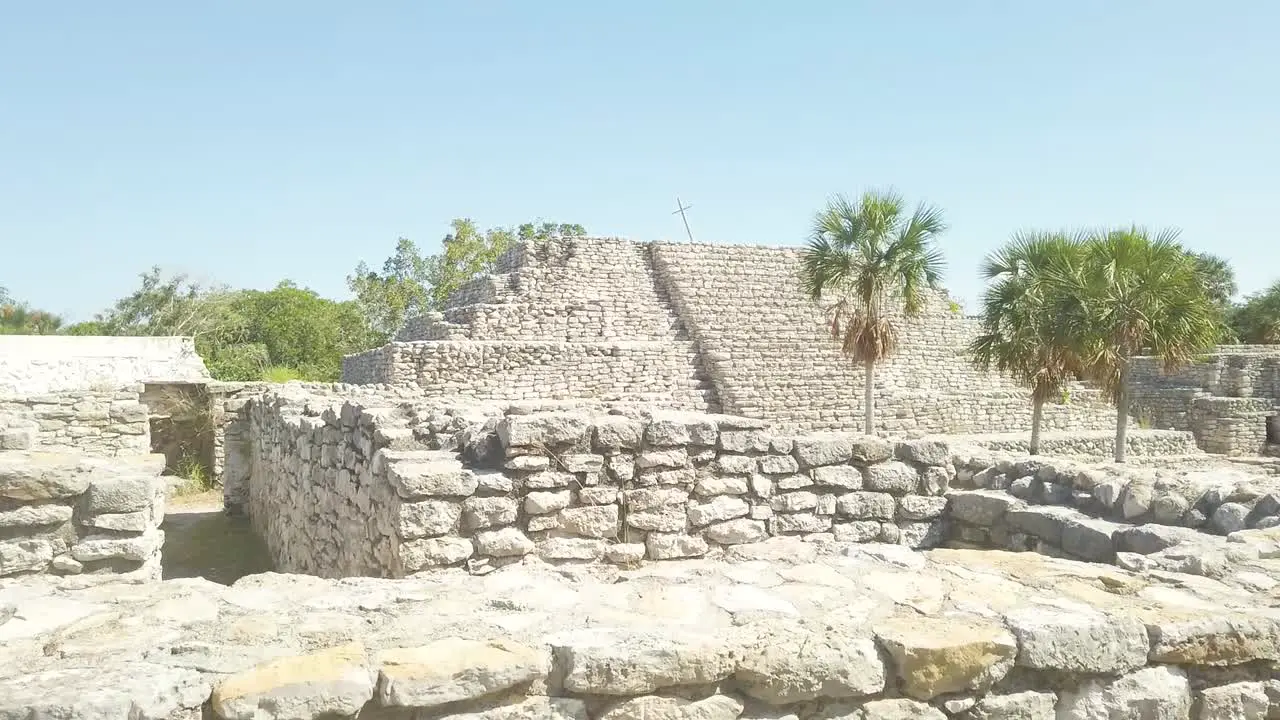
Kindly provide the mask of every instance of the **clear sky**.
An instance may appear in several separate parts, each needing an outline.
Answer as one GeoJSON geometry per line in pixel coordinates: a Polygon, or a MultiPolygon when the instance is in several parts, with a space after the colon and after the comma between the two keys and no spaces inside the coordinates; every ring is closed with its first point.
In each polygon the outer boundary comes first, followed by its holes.
{"type": "Polygon", "coordinates": [[[0,1],[0,285],[37,306],[83,320],[136,286],[137,274],[152,265],[238,286],[266,288],[287,277],[329,296],[347,297],[344,278],[361,258],[377,266],[403,235],[433,252],[454,216],[500,226],[536,218],[584,224],[590,232],[642,239],[682,239],[675,196],[693,205],[689,218],[698,241],[799,245],[828,194],[889,186],[944,207],[953,229],[942,238],[950,264],[946,284],[972,308],[981,287],[975,272],[980,258],[1016,229],[1132,223],[1182,227],[1186,243],[1230,258],[1246,293],[1280,279],[1280,236],[1270,221],[1280,199],[1280,5],[1274,1],[1092,0],[748,2],[744,0],[326,2],[292,0],[65,2],[0,1]]]}

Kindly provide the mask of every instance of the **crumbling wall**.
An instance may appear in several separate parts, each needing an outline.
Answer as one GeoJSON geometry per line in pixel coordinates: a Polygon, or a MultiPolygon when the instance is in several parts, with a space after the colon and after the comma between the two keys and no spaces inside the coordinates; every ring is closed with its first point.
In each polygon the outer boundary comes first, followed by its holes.
{"type": "Polygon", "coordinates": [[[1267,420],[1280,412],[1280,346],[1221,346],[1215,353],[1204,356],[1178,371],[1166,374],[1158,357],[1140,357],[1131,359],[1128,375],[1133,411],[1144,423],[1154,427],[1191,431],[1200,447],[1209,452],[1231,455],[1259,455],[1268,452],[1267,420]]]}
{"type": "Polygon", "coordinates": [[[246,509],[281,571],[321,574],[399,576],[434,567],[467,563],[474,568],[512,561],[533,553],[552,561],[607,560],[622,563],[701,556],[720,548],[780,535],[828,534],[838,540],[900,542],[916,548],[938,543],[942,537],[939,521],[953,470],[946,443],[935,439],[900,442],[843,434],[783,435],[750,418],[685,413],[613,415],[575,410],[503,413],[464,408],[374,407],[271,395],[249,401],[253,458],[246,509]]]}
{"type": "Polygon", "coordinates": [[[0,577],[30,574],[126,573],[148,579],[159,579],[163,532],[158,530],[164,514],[164,481],[158,476],[163,467],[163,456],[139,456],[129,460],[94,458],[79,455],[20,451],[0,451],[0,577]]]}
{"type": "Polygon", "coordinates": [[[190,337],[9,336],[0,336],[0,395],[37,395],[101,387],[123,387],[145,382],[203,381],[210,377],[195,349],[194,342],[190,337]]]}
{"type": "Polygon", "coordinates": [[[25,395],[6,395],[0,392],[0,435],[5,435],[11,439],[0,444],[2,449],[34,449],[53,452],[71,452],[94,456],[112,457],[149,453],[151,443],[147,408],[140,400],[144,388],[140,384],[122,387],[69,390],[25,395]]]}

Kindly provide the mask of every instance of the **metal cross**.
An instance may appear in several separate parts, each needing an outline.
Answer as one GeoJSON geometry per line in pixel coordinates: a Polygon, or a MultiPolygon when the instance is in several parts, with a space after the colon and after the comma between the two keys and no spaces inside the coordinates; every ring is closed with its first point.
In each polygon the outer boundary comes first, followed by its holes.
{"type": "Polygon", "coordinates": [[[692,205],[684,205],[681,200],[677,196],[677,203],[678,209],[671,214],[680,214],[684,223],[689,241],[693,243],[693,238],[685,211],[691,209],[692,205]]]}

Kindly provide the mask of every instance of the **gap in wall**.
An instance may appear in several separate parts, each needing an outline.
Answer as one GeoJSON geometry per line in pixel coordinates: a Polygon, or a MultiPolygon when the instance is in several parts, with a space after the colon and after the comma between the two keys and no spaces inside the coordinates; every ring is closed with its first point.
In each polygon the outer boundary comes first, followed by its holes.
{"type": "Polygon", "coordinates": [[[212,485],[215,453],[215,433],[212,397],[204,383],[147,383],[141,400],[148,407],[151,438],[151,452],[162,454],[166,457],[165,474],[200,481],[206,485],[212,485]]]}

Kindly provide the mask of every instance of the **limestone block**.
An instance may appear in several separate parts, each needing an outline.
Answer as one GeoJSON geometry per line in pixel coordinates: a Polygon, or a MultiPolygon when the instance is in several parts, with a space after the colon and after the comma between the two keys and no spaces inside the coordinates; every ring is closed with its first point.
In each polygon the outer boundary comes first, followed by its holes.
{"type": "Polygon", "coordinates": [[[1135,720],[1185,720],[1191,716],[1191,695],[1187,678],[1180,668],[1166,666],[1148,667],[1114,679],[1090,680],[1071,690],[1061,692],[1057,713],[1058,720],[1093,720],[1101,718],[1123,718],[1135,720]]]}
{"type": "Polygon", "coordinates": [[[857,520],[893,520],[896,512],[896,503],[894,497],[886,493],[857,491],[838,496],[837,501],[837,514],[857,520]]]}
{"type": "MultiPolygon", "coordinates": [[[[84,517],[80,523],[86,526],[100,529],[126,532],[141,533],[156,524],[150,509],[132,512],[120,513],[110,513],[84,517]]],[[[0,525],[4,525],[1,520],[0,525]]]]}
{"type": "Polygon", "coordinates": [[[1082,673],[1119,673],[1142,667],[1146,664],[1150,647],[1146,626],[1136,618],[1124,616],[1110,616],[1095,609],[1084,607],[1062,607],[1044,604],[1023,606],[1005,614],[1006,622],[1019,642],[1017,665],[1034,669],[1082,673]]]}
{"type": "Polygon", "coordinates": [[[800,468],[795,458],[790,455],[769,455],[760,458],[759,463],[760,473],[779,475],[796,473],[800,468]]]}
{"type": "Polygon", "coordinates": [[[72,508],[68,506],[50,503],[45,504],[20,506],[14,509],[0,512],[0,528],[36,528],[62,524],[70,520],[72,515],[72,508]]]}
{"type": "Polygon", "coordinates": [[[406,500],[427,497],[463,497],[473,495],[479,485],[476,476],[455,460],[426,460],[424,461],[402,461],[387,464],[387,476],[398,495],[406,500]]]}
{"type": "Polygon", "coordinates": [[[456,533],[462,512],[461,504],[445,500],[425,500],[420,502],[404,503],[399,504],[398,525],[397,532],[402,539],[410,540],[456,533]]]}
{"type": "Polygon", "coordinates": [[[517,529],[508,527],[500,529],[477,532],[474,539],[477,554],[495,557],[506,557],[526,555],[534,550],[534,543],[517,529]]]}
{"type": "Polygon", "coordinates": [[[55,554],[55,549],[50,541],[43,539],[17,539],[15,540],[0,541],[0,576],[11,575],[22,572],[41,571],[49,565],[55,554]]]}
{"type": "Polygon", "coordinates": [[[776,512],[798,512],[816,509],[818,496],[814,492],[802,491],[794,491],[796,492],[781,493],[774,496],[770,501],[770,507],[776,512]]]}
{"type": "Polygon", "coordinates": [[[768,537],[764,521],[744,518],[740,518],[711,525],[704,530],[704,536],[711,541],[724,545],[730,545],[760,542],[768,537]]]}
{"type": "Polygon", "coordinates": [[[682,421],[670,419],[654,419],[645,429],[644,437],[647,444],[654,447],[667,447],[687,445],[692,441],[688,426],[682,421]]]}
{"type": "Polygon", "coordinates": [[[136,562],[143,562],[157,556],[164,541],[164,532],[156,528],[140,535],[131,537],[118,537],[102,535],[91,535],[81,539],[71,547],[71,556],[81,563],[112,559],[121,559],[136,562]]]}
{"type": "Polygon", "coordinates": [[[946,540],[945,524],[941,519],[921,521],[901,521],[897,523],[898,533],[897,542],[914,549],[923,549],[941,546],[946,540]]]}
{"type": "Polygon", "coordinates": [[[526,415],[509,415],[499,422],[497,429],[498,437],[504,447],[553,447],[574,444],[583,440],[589,429],[587,417],[583,414],[560,412],[545,412],[526,415]]]}
{"type": "Polygon", "coordinates": [[[897,498],[897,517],[901,520],[929,520],[941,517],[949,502],[945,497],[912,495],[905,495],[897,498]]]}
{"type": "Polygon", "coordinates": [[[882,462],[891,459],[894,454],[894,445],[889,440],[875,436],[859,435],[851,438],[851,458],[853,462],[864,465],[882,462]]]}
{"type": "Polygon", "coordinates": [[[1062,549],[1074,556],[1093,562],[1112,563],[1115,558],[1115,544],[1113,538],[1116,531],[1125,527],[1105,520],[1086,517],[1071,518],[1064,524],[1062,532],[1062,549]]]}
{"type": "Polygon", "coordinates": [[[898,494],[915,493],[919,485],[919,474],[915,468],[905,463],[897,461],[890,461],[872,465],[866,467],[865,486],[870,491],[888,492],[898,494]]]}
{"type": "Polygon", "coordinates": [[[748,695],[771,705],[781,705],[826,698],[835,699],[861,697],[878,693],[885,688],[886,672],[873,639],[842,627],[811,627],[795,623],[771,623],[744,627],[745,643],[734,676],[740,688],[748,695]]]}
{"type": "Polygon", "coordinates": [[[817,467],[812,470],[812,479],[815,484],[822,486],[854,490],[862,490],[864,485],[864,474],[861,468],[848,465],[830,465],[832,466],[817,467]]]}
{"type": "Polygon", "coordinates": [[[1196,720],[1267,720],[1270,707],[1270,703],[1265,684],[1261,682],[1239,682],[1224,686],[1207,688],[1201,692],[1196,715],[1196,720]]]}
{"type": "Polygon", "coordinates": [[[943,440],[934,438],[903,441],[898,443],[895,447],[895,456],[904,461],[929,466],[941,466],[950,462],[951,453],[948,444],[943,440]]]}
{"type": "Polygon", "coordinates": [[[753,458],[745,455],[723,454],[718,457],[715,464],[716,472],[729,475],[750,475],[755,469],[757,461],[753,458]]]}
{"type": "Polygon", "coordinates": [[[619,531],[619,507],[613,504],[564,508],[559,514],[559,527],[564,530],[573,534],[592,538],[616,538],[619,531]]]}
{"type": "Polygon", "coordinates": [[[626,700],[610,707],[600,716],[600,720],[736,720],[743,712],[743,703],[737,699],[727,695],[714,695],[698,700],[690,700],[678,697],[655,696],[649,695],[626,700]]]}
{"type": "Polygon", "coordinates": [[[735,665],[734,646],[724,635],[705,634],[692,630],[669,626],[666,630],[657,631],[587,628],[552,637],[548,641],[557,658],[561,658],[567,670],[563,682],[566,691],[588,695],[631,696],[647,694],[663,689],[685,686],[703,686],[721,681],[733,674],[735,665]]]}
{"type": "Polygon", "coordinates": [[[247,671],[234,674],[222,680],[214,690],[210,702],[214,713],[225,720],[258,720],[265,717],[275,720],[306,720],[321,716],[354,717],[373,696],[375,685],[375,673],[367,666],[363,645],[351,643],[307,655],[279,658],[247,671]]]}
{"type": "Polygon", "coordinates": [[[834,540],[840,542],[865,543],[875,541],[881,534],[881,522],[872,520],[866,521],[839,522],[833,525],[834,540]]]}
{"type": "Polygon", "coordinates": [[[1245,613],[1224,610],[1212,613],[1189,613],[1182,615],[1169,613],[1153,614],[1145,617],[1147,630],[1151,640],[1150,661],[1192,665],[1225,666],[1240,665],[1258,660],[1273,661],[1280,660],[1280,611],[1266,607],[1245,613]]]}
{"type": "Polygon", "coordinates": [[[709,549],[707,542],[701,537],[669,532],[650,532],[646,537],[646,544],[647,554],[650,559],[659,560],[692,557],[696,557],[706,554],[709,549]]]}
{"type": "Polygon", "coordinates": [[[645,543],[620,543],[607,546],[605,550],[605,559],[610,562],[623,565],[633,565],[642,561],[646,555],[647,549],[645,543]]]}
{"type": "Polygon", "coordinates": [[[526,513],[538,515],[553,513],[568,507],[572,501],[572,493],[568,489],[555,491],[535,491],[527,493],[524,503],[524,508],[526,513]]]}
{"type": "Polygon", "coordinates": [[[450,703],[471,700],[512,688],[545,675],[549,666],[549,659],[545,654],[527,646],[505,640],[479,641],[450,637],[437,640],[425,646],[384,650],[377,656],[380,669],[376,694],[378,702],[385,707],[431,708],[450,703]]]}
{"type": "Polygon", "coordinates": [[[991,694],[980,699],[971,710],[959,716],[965,720],[1055,720],[1056,695],[1050,692],[1025,691],[1001,695],[991,694]]]}
{"type": "Polygon", "coordinates": [[[636,457],[636,467],[642,470],[653,469],[678,469],[686,467],[689,463],[689,457],[686,449],[682,447],[673,449],[647,451],[636,457]]]}
{"type": "Polygon", "coordinates": [[[937,618],[914,614],[910,616],[899,615],[876,623],[873,630],[876,638],[890,655],[903,692],[919,700],[929,700],[940,695],[971,691],[983,694],[1012,669],[1018,648],[1014,637],[999,623],[976,617],[952,616],[937,618]]]}
{"type": "Polygon", "coordinates": [[[802,512],[798,513],[775,514],[771,521],[772,530],[776,534],[816,533],[830,530],[832,526],[832,518],[828,516],[820,516],[813,513],[802,512]]]}
{"type": "Polygon", "coordinates": [[[59,499],[81,495],[87,490],[89,483],[88,474],[79,472],[73,460],[61,459],[57,461],[38,461],[30,458],[24,453],[5,453],[0,453],[0,497],[26,502],[59,499]]]}
{"type": "Polygon", "coordinates": [[[976,491],[954,491],[947,494],[949,515],[954,519],[982,527],[990,527],[1002,520],[1006,512],[1012,509],[1017,509],[1026,506],[1021,501],[1003,492],[997,491],[978,490],[976,491]]]}
{"type": "Polygon", "coordinates": [[[928,704],[907,699],[895,698],[867,702],[861,706],[863,720],[946,720],[946,714],[928,704]]]}
{"type": "Polygon", "coordinates": [[[802,468],[810,468],[822,466],[847,464],[852,459],[853,443],[853,436],[841,433],[820,433],[794,438],[794,455],[802,468]]]}
{"type": "Polygon", "coordinates": [[[553,537],[538,543],[537,553],[541,558],[551,561],[591,561],[598,560],[603,556],[606,545],[605,540],[586,538],[553,537]]]}
{"type": "Polygon", "coordinates": [[[579,488],[577,492],[577,498],[580,503],[588,505],[602,505],[613,504],[617,502],[620,496],[618,487],[614,486],[591,486],[579,488]]]}
{"type": "Polygon", "coordinates": [[[634,450],[639,449],[643,432],[645,428],[639,421],[629,418],[618,416],[606,416],[595,419],[594,436],[596,450],[607,451],[634,450]]]}
{"type": "Polygon", "coordinates": [[[523,479],[524,488],[531,490],[547,490],[563,488],[567,488],[577,484],[577,479],[574,474],[560,470],[551,469],[533,473],[523,479]]]}
{"type": "Polygon", "coordinates": [[[748,515],[750,510],[749,504],[743,499],[727,495],[720,495],[707,502],[689,505],[687,511],[689,523],[694,527],[698,527],[742,517],[748,515]]]}
{"type": "Polygon", "coordinates": [[[1201,534],[1192,529],[1154,524],[1123,527],[1117,530],[1114,535],[1115,546],[1118,551],[1147,555],[1161,551],[1183,542],[1197,539],[1201,534]]]}
{"type": "Polygon", "coordinates": [[[516,520],[518,515],[518,504],[516,499],[504,496],[496,497],[468,497],[462,502],[461,527],[468,531],[495,527],[513,524],[516,520]]]}

